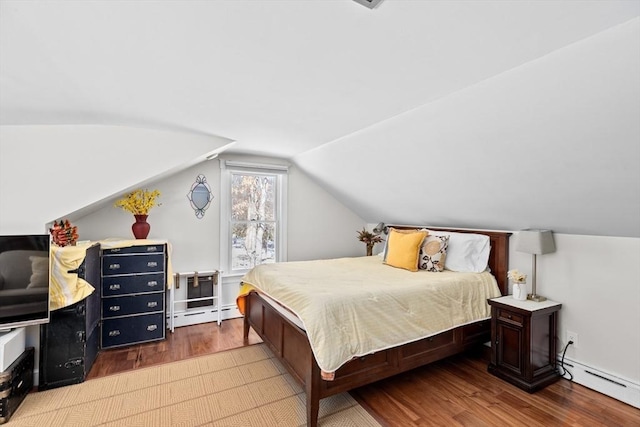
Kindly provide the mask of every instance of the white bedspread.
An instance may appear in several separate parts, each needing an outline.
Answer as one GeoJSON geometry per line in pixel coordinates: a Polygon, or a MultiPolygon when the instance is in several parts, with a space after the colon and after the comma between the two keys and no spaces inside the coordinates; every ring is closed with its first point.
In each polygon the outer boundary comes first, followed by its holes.
{"type": "Polygon", "coordinates": [[[245,275],[242,281],[279,302],[298,316],[303,323],[320,370],[331,373],[354,357],[361,356],[437,334],[455,327],[490,317],[490,311],[486,299],[501,296],[495,278],[489,273],[462,273],[445,271],[438,273],[424,271],[412,272],[384,265],[379,256],[268,264],[257,266],[245,275]]]}

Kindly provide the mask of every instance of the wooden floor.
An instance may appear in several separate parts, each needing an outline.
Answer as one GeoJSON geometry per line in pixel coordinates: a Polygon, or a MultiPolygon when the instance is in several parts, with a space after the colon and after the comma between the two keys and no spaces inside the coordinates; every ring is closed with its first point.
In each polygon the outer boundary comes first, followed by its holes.
{"type": "MultiPolygon", "coordinates": [[[[165,340],[113,349],[101,350],[89,374],[86,379],[96,378],[135,369],[214,353],[244,346],[242,334],[243,323],[241,319],[224,320],[219,328],[215,322],[176,328],[173,334],[168,329],[165,340]]],[[[249,345],[263,342],[251,329],[249,339],[249,345]]]]}
{"type": "MultiPolygon", "coordinates": [[[[640,426],[640,410],[577,384],[563,379],[534,394],[529,394],[487,373],[487,362],[479,355],[464,355],[451,358],[355,390],[350,393],[382,424],[388,426],[597,426],[640,426]]],[[[101,351],[88,377],[90,379],[143,367],[216,352],[243,346],[241,319],[225,320],[220,328],[213,323],[177,328],[173,334],[167,331],[167,339],[159,342],[101,351]]],[[[261,342],[252,330],[249,345],[261,342]]]]}

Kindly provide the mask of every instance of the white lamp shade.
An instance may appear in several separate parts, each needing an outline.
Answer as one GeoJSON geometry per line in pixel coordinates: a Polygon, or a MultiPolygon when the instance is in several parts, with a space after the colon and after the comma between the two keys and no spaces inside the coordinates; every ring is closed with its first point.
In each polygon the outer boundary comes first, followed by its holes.
{"type": "Polygon", "coordinates": [[[515,250],[521,252],[539,255],[555,252],[555,246],[552,230],[546,230],[526,229],[518,232],[516,239],[515,250]]]}

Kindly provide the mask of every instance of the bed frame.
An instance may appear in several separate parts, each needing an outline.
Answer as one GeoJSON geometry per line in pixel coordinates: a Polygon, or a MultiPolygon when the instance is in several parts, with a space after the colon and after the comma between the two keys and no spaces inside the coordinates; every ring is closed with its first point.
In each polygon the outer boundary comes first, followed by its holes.
{"type": "MultiPolygon", "coordinates": [[[[395,347],[349,361],[336,371],[334,381],[326,381],[321,378],[321,373],[311,349],[306,332],[284,317],[256,292],[252,292],[247,296],[243,331],[245,342],[248,342],[250,326],[269,347],[297,381],[302,385],[306,394],[307,427],[317,427],[320,399],[359,387],[442,359],[467,350],[472,347],[490,340],[490,318],[453,329],[425,339],[395,347]]],[[[502,294],[507,296],[507,276],[510,233],[489,231],[448,229],[429,227],[438,230],[484,234],[489,236],[492,248],[489,260],[489,266],[497,281],[502,294]]],[[[414,229],[417,227],[399,226],[393,228],[414,229]]]]}

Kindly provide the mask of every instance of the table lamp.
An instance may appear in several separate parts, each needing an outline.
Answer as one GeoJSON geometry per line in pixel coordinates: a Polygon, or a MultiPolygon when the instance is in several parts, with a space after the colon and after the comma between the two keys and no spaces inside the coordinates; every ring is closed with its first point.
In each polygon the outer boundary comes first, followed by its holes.
{"type": "Polygon", "coordinates": [[[532,293],[528,295],[527,299],[538,302],[545,301],[546,298],[536,294],[536,257],[539,255],[555,252],[555,245],[552,232],[551,230],[527,229],[517,232],[515,250],[520,252],[532,254],[533,255],[532,266],[532,293]]]}

